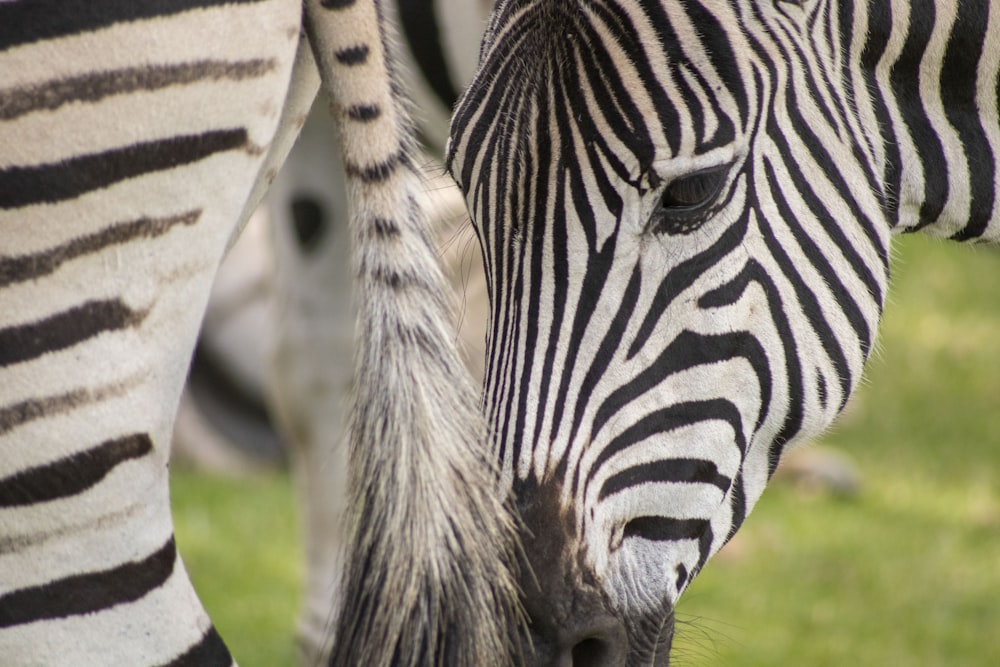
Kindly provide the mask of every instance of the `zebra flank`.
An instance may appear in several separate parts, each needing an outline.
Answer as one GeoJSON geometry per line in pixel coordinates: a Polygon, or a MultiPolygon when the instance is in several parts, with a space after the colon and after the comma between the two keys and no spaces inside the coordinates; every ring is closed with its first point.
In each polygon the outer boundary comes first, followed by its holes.
{"type": "Polygon", "coordinates": [[[144,2],[101,0],[90,2],[0,2],[0,450],[0,662],[12,665],[230,665],[234,663],[197,599],[175,548],[166,475],[172,422],[213,275],[277,134],[290,83],[301,26],[301,5],[287,0],[144,2]]]}
{"type": "Polygon", "coordinates": [[[4,405],[0,410],[0,436],[25,424],[47,417],[54,417],[81,407],[120,397],[138,384],[135,378],[126,378],[110,385],[76,389],[62,394],[40,397],[35,397],[15,403],[4,405]]]}

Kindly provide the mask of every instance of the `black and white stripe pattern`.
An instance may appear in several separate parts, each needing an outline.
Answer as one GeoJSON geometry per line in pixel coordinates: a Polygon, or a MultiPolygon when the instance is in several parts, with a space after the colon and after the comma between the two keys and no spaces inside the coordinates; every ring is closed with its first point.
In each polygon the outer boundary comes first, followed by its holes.
{"type": "Polygon", "coordinates": [[[707,560],[734,534],[760,495],[787,445],[823,430],[843,408],[871,351],[886,291],[890,234],[917,229],[964,240],[1000,239],[998,77],[1000,7],[986,1],[867,2],[744,0],[729,2],[509,0],[499,3],[487,33],[479,73],[456,109],[448,155],[450,170],[465,193],[483,248],[492,304],[484,404],[505,478],[525,518],[527,560],[548,579],[573,581],[569,589],[525,580],[537,656],[566,656],[596,637],[609,664],[667,664],[674,602],[707,560]]]}
{"type": "MultiPolygon", "coordinates": [[[[455,436],[436,455],[473,489],[436,482],[434,501],[411,495],[400,505],[412,515],[442,506],[461,508],[438,519],[461,536],[484,534],[483,545],[512,544],[508,519],[488,492],[493,474],[484,462],[473,391],[457,389],[424,411],[412,395],[430,400],[462,381],[434,251],[414,194],[421,184],[413,166],[409,125],[392,70],[382,18],[373,0],[311,0],[304,6],[297,0],[97,0],[62,2],[18,0],[0,3],[0,453],[0,662],[6,665],[230,665],[233,661],[196,597],[176,551],[168,502],[167,463],[172,421],[215,269],[234,233],[279,167],[319,85],[316,62],[340,124],[346,173],[353,200],[363,326],[370,327],[362,360],[399,351],[389,380],[363,363],[357,389],[364,397],[355,448],[379,461],[430,443],[445,430],[455,436]],[[375,429],[392,410],[415,410],[395,420],[396,438],[375,429]]],[[[437,648],[444,630],[461,630],[448,644],[462,656],[479,636],[462,631],[470,619],[514,610],[514,587],[504,563],[484,563],[481,578],[428,576],[477,557],[476,544],[456,540],[442,547],[428,540],[428,562],[390,573],[389,581],[409,588],[418,607],[451,586],[469,601],[454,620],[414,611],[409,631],[415,643],[437,648]]],[[[399,652],[381,636],[357,639],[351,650],[399,652]]],[[[425,484],[437,461],[427,456],[408,471],[425,484]]],[[[368,497],[361,479],[362,511],[386,512],[368,497]]],[[[480,641],[502,663],[504,649],[480,641]]]]}
{"type": "Polygon", "coordinates": [[[166,464],[172,416],[210,281],[278,124],[298,40],[299,9],[276,2],[223,3],[203,0],[174,3],[72,2],[16,2],[0,4],[0,313],[0,445],[5,453],[0,468],[0,655],[11,665],[232,664],[232,660],[197,600],[175,549],[167,495],[166,464]],[[268,46],[248,45],[239,34],[257,34],[268,46]],[[246,100],[235,109],[229,98],[246,100]],[[58,637],[74,637],[71,647],[58,637]]]}

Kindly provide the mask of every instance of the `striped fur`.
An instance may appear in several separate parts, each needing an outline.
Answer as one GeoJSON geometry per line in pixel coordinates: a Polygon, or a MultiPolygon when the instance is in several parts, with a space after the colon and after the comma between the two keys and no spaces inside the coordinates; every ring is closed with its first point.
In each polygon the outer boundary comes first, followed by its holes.
{"type": "MultiPolygon", "coordinates": [[[[512,662],[512,634],[517,625],[517,592],[509,570],[514,564],[513,526],[495,494],[496,473],[486,457],[485,434],[465,370],[453,343],[444,279],[437,264],[435,245],[415,201],[420,180],[413,171],[407,119],[398,105],[395,79],[373,95],[364,67],[382,67],[390,45],[385,34],[369,35],[363,51],[354,47],[358,34],[347,32],[341,42],[322,39],[328,33],[313,17],[307,28],[320,56],[321,71],[328,70],[324,58],[353,63],[354,70],[331,81],[333,112],[365,125],[365,131],[342,135],[342,148],[349,189],[366,207],[355,212],[354,236],[361,322],[356,371],[356,412],[351,431],[348,553],[331,664],[380,666],[450,664],[503,665],[512,662]],[[382,158],[374,163],[359,158],[372,154],[372,146],[380,147],[382,158]],[[373,191],[384,184],[396,185],[382,195],[373,191]],[[361,106],[344,100],[363,100],[361,106]]],[[[375,12],[375,7],[358,7],[358,11],[375,12]]]]}
{"type": "Polygon", "coordinates": [[[740,528],[788,446],[826,429],[856,387],[873,344],[887,288],[890,236],[917,229],[960,240],[1000,239],[998,77],[1000,7],[990,2],[707,0],[503,0],[494,13],[484,43],[480,71],[455,110],[448,156],[450,170],[464,191],[483,251],[492,300],[484,404],[504,478],[523,516],[526,559],[537,576],[523,578],[535,665],[596,655],[600,664],[667,665],[676,600],[705,563],[740,528]]]}
{"type": "MultiPolygon", "coordinates": [[[[361,403],[353,449],[358,466],[388,473],[356,478],[359,516],[386,515],[396,508],[418,526],[438,525],[436,534],[400,541],[392,523],[372,523],[360,550],[373,555],[359,597],[375,609],[411,607],[390,630],[431,652],[443,644],[463,658],[485,651],[503,663],[503,646],[476,620],[483,615],[513,614],[516,604],[506,564],[490,546],[512,544],[507,517],[490,493],[496,477],[483,459],[482,428],[448,331],[447,304],[414,192],[419,183],[411,164],[409,126],[392,80],[380,19],[373,1],[337,0],[306,3],[305,24],[310,40],[302,40],[303,6],[294,0],[0,2],[0,409],[0,654],[5,665],[228,665],[233,662],[198,601],[175,549],[168,501],[167,460],[172,421],[211,281],[222,254],[282,161],[319,84],[313,51],[332,99],[341,134],[352,196],[364,338],[372,343],[359,354],[361,403]],[[426,494],[408,491],[401,505],[391,494],[396,461],[426,494]],[[475,562],[483,575],[469,579],[453,563],[475,562]],[[440,591],[463,601],[440,614],[440,591]],[[415,548],[424,548],[424,559],[398,569],[415,548]],[[452,476],[443,479],[434,470],[442,463],[452,476]]],[[[373,625],[342,631],[346,663],[385,664],[402,651],[373,625]]]]}
{"type": "MultiPolygon", "coordinates": [[[[295,148],[267,194],[267,215],[271,244],[250,238],[274,263],[238,256],[219,274],[202,332],[194,364],[209,358],[243,386],[260,387],[254,395],[267,395],[269,409],[287,445],[303,517],[306,580],[297,638],[302,664],[319,664],[329,651],[331,607],[339,592],[343,537],[339,519],[345,512],[346,474],[342,448],[331,453],[329,443],[341,440],[347,403],[353,389],[352,356],[354,345],[348,217],[343,171],[338,155],[328,149],[336,143],[325,100],[317,100],[295,148]],[[232,290],[234,273],[253,282],[232,290]],[[256,375],[240,371],[250,364],[256,365],[256,375]],[[252,354],[258,350],[266,352],[258,359],[252,354]]],[[[393,1],[382,4],[389,18],[394,16],[400,28],[400,78],[418,108],[414,118],[426,152],[415,158],[421,165],[429,202],[428,210],[437,243],[449,243],[454,251],[442,258],[459,294],[474,308],[461,314],[460,343],[473,376],[481,377],[485,317],[480,316],[486,298],[468,294],[482,289],[481,270],[472,268],[474,239],[471,228],[464,228],[464,202],[432,156],[442,155],[452,100],[438,92],[460,89],[473,73],[481,34],[490,8],[465,0],[393,1]],[[462,242],[453,241],[460,228],[462,242]]],[[[201,445],[205,440],[181,436],[180,442],[201,445]]],[[[370,104],[354,112],[358,116],[372,113],[370,104]]]]}

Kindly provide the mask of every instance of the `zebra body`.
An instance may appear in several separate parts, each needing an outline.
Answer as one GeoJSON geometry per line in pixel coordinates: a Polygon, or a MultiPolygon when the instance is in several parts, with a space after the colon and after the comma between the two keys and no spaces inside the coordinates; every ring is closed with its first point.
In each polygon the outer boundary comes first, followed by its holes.
{"type": "Polygon", "coordinates": [[[94,6],[88,16],[47,29],[44,6],[36,15],[25,2],[0,6],[5,35],[1,68],[6,112],[0,125],[4,186],[0,201],[4,261],[2,398],[5,488],[1,654],[13,664],[159,664],[184,654],[227,664],[225,649],[202,610],[177,558],[170,521],[166,473],[172,414],[186,370],[185,348],[193,344],[210,281],[276,130],[295,56],[299,19],[296,8],[276,3],[232,9],[210,7],[160,18],[156,26],[163,39],[152,43],[144,23],[122,21],[109,2],[94,6]],[[271,47],[232,52],[224,46],[239,34],[264,34],[271,47]],[[182,180],[163,163],[192,165],[182,180]],[[237,93],[250,103],[234,110],[226,98],[237,93]],[[69,141],[52,127],[83,128],[69,141]],[[198,82],[179,93],[175,86],[186,79],[198,82]],[[155,642],[144,636],[144,628],[157,628],[155,642]],[[78,637],[69,651],[62,634],[78,637]],[[226,83],[209,84],[214,69],[226,83]],[[236,175],[220,185],[219,171],[236,175]]]}
{"type": "Polygon", "coordinates": [[[585,664],[585,654],[604,664],[668,664],[675,601],[709,558],[739,529],[789,445],[822,431],[844,407],[871,352],[887,288],[891,234],[918,230],[958,240],[995,241],[1000,238],[998,80],[1000,6],[989,2],[874,2],[511,0],[498,3],[485,38],[479,72],[456,109],[448,154],[449,169],[465,193],[482,246],[491,298],[484,404],[502,474],[522,515],[525,556],[536,577],[522,579],[531,626],[532,664],[585,664]]]}
{"type": "MultiPolygon", "coordinates": [[[[453,343],[436,253],[424,227],[408,122],[388,60],[386,29],[376,2],[279,0],[150,2],[100,1],[83,3],[14,2],[0,3],[0,452],[0,654],[5,665],[229,665],[232,659],[202,609],[176,553],[168,504],[167,462],[172,420],[215,268],[238,228],[274,177],[323,79],[338,123],[352,214],[362,336],[357,390],[363,402],[356,425],[355,459],[398,457],[419,480],[430,461],[412,456],[446,433],[453,435],[434,452],[472,491],[438,482],[431,507],[461,505],[475,521],[473,526],[448,525],[463,534],[510,530],[500,505],[486,494],[493,473],[482,460],[477,412],[453,343]]],[[[470,581],[450,573],[437,562],[454,562],[468,545],[446,541],[423,535],[426,558],[375,579],[413,611],[407,639],[432,648],[442,645],[440,627],[462,627],[463,604],[449,616],[420,612],[442,588],[479,605],[513,598],[504,563],[482,563],[491,572],[470,581]]],[[[481,650],[503,662],[505,649],[474,632],[447,638],[449,649],[466,658],[481,650]]],[[[425,495],[410,494],[396,509],[421,525],[431,524],[425,495]]],[[[364,544],[374,559],[410,545],[369,541],[364,544]]],[[[400,651],[381,635],[375,651],[400,651]]],[[[380,511],[377,501],[362,503],[360,511],[380,511]]],[[[513,543],[500,537],[483,543],[513,543]]],[[[376,656],[364,664],[386,664],[376,656]]]]}

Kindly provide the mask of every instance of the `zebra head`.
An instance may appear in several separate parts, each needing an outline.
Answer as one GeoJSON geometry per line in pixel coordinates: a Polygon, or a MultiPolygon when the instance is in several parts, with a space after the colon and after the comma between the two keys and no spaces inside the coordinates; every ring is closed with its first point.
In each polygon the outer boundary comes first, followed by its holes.
{"type": "Polygon", "coordinates": [[[520,512],[525,553],[524,603],[531,622],[529,653],[537,664],[667,665],[676,603],[691,579],[740,527],[790,443],[822,431],[843,408],[869,355],[886,290],[888,229],[880,180],[881,139],[866,112],[860,31],[853,25],[862,9],[776,0],[506,0],[498,4],[483,42],[479,72],[456,109],[448,152],[448,167],[465,194],[483,252],[491,303],[483,402],[505,481],[520,512]]]}

